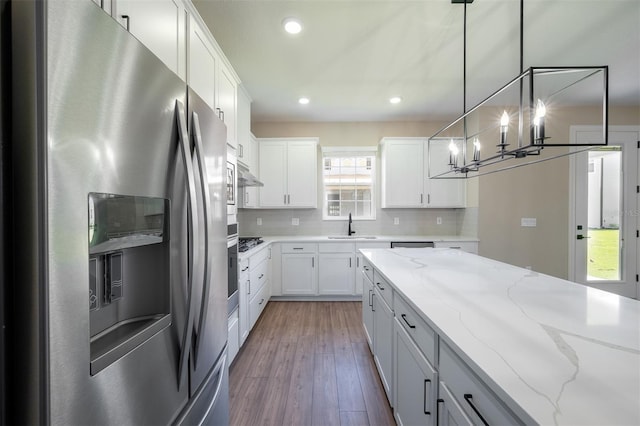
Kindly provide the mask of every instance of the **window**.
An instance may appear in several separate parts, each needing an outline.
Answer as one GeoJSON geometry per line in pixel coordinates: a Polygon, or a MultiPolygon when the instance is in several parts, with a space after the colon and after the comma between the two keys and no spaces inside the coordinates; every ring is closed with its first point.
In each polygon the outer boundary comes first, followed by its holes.
{"type": "Polygon", "coordinates": [[[375,148],[357,152],[353,151],[349,152],[332,150],[326,147],[323,151],[323,174],[324,202],[323,219],[329,220],[334,219],[347,219],[350,212],[353,219],[375,219],[374,189],[375,175],[375,148]]]}

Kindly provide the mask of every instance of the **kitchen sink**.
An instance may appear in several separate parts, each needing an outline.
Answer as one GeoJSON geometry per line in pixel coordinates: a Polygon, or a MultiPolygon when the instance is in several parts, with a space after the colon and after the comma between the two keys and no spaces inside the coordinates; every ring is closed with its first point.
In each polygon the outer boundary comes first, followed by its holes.
{"type": "Polygon", "coordinates": [[[329,236],[328,239],[375,239],[378,237],[374,236],[329,236]]]}

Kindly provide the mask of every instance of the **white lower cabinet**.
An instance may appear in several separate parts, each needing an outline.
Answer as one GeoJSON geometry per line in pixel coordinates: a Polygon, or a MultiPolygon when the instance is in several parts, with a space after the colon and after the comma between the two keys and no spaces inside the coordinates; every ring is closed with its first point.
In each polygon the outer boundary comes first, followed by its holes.
{"type": "Polygon", "coordinates": [[[239,261],[238,274],[239,309],[239,341],[240,347],[244,343],[248,336],[251,329],[249,312],[250,292],[249,258],[244,258],[239,261]]]}
{"type": "Polygon", "coordinates": [[[227,351],[228,361],[229,365],[232,362],[239,350],[240,345],[239,340],[239,311],[237,308],[228,318],[228,349],[227,351]]]}
{"type": "Polygon", "coordinates": [[[437,401],[436,418],[436,424],[440,426],[473,426],[472,422],[458,403],[444,383],[440,382],[438,390],[439,397],[437,401]]]}
{"type": "Polygon", "coordinates": [[[429,363],[396,317],[395,323],[394,354],[394,388],[395,392],[394,415],[398,424],[407,426],[418,425],[425,425],[429,426],[436,425],[437,375],[433,366],[429,363]]]}
{"type": "Polygon", "coordinates": [[[476,375],[446,344],[441,344],[439,354],[439,370],[441,383],[448,389],[463,411],[473,424],[517,425],[522,423],[476,375]]]}
{"type": "Polygon", "coordinates": [[[317,244],[311,243],[283,243],[281,247],[282,277],[282,295],[316,295],[317,291],[317,275],[316,271],[317,263],[317,244]]]}
{"type": "Polygon", "coordinates": [[[321,295],[353,295],[355,286],[355,275],[354,270],[356,269],[355,250],[355,243],[321,243],[318,245],[319,257],[318,281],[319,285],[318,292],[321,295]]]}
{"type": "Polygon", "coordinates": [[[270,274],[270,248],[266,247],[249,257],[240,258],[239,263],[239,275],[238,280],[239,302],[238,314],[239,344],[240,348],[246,340],[250,332],[269,299],[271,295],[271,290],[269,278],[270,274]]]}
{"type": "Polygon", "coordinates": [[[380,375],[383,386],[390,404],[393,406],[393,391],[392,387],[393,359],[393,330],[394,319],[393,312],[380,293],[378,287],[375,286],[373,296],[373,314],[374,318],[373,333],[373,350],[374,360],[380,375]]]}
{"type": "Polygon", "coordinates": [[[270,289],[268,283],[267,283],[261,287],[252,299],[250,303],[250,320],[251,327],[252,329],[260,316],[266,305],[269,299],[270,295],[270,289]]]}
{"type": "Polygon", "coordinates": [[[373,350],[373,328],[374,324],[373,297],[374,288],[373,284],[366,274],[362,271],[358,280],[361,282],[362,292],[362,307],[363,325],[368,344],[371,350],[373,350]]]}

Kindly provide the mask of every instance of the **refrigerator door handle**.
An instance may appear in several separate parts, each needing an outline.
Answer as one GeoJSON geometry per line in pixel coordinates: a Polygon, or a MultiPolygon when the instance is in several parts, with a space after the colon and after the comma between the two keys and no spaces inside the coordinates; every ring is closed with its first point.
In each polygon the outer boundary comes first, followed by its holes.
{"type": "Polygon", "coordinates": [[[178,373],[178,386],[181,387],[184,370],[188,365],[188,357],[192,334],[191,330],[193,326],[195,309],[194,308],[195,299],[192,294],[194,273],[194,268],[200,264],[200,255],[199,251],[194,249],[199,244],[199,235],[194,230],[198,223],[198,214],[195,178],[192,164],[190,148],[186,122],[184,105],[178,99],[176,102],[176,111],[180,149],[187,177],[187,193],[188,211],[191,213],[188,219],[189,251],[188,277],[187,288],[187,304],[188,310],[187,319],[183,333],[181,350],[178,373]]]}
{"type": "Polygon", "coordinates": [[[209,230],[213,228],[211,221],[211,200],[208,186],[205,166],[201,132],[199,122],[198,113],[192,112],[192,132],[199,171],[202,192],[204,203],[203,209],[204,217],[204,223],[205,247],[204,254],[205,258],[204,267],[204,277],[200,313],[196,337],[194,359],[194,366],[197,365],[198,357],[200,350],[200,344],[204,331],[209,303],[210,283],[213,260],[210,251],[209,230]]]}

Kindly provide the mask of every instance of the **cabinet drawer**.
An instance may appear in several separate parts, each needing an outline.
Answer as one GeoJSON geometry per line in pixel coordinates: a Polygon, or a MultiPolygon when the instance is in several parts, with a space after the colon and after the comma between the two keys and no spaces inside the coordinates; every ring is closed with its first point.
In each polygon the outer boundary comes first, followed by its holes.
{"type": "Polygon", "coordinates": [[[374,270],[370,262],[365,258],[363,258],[362,265],[362,270],[365,275],[369,280],[369,281],[373,282],[374,278],[373,276],[374,274],[374,270]]]}
{"type": "Polygon", "coordinates": [[[281,253],[315,253],[317,249],[317,244],[313,243],[282,243],[281,248],[281,253]]]}
{"type": "Polygon", "coordinates": [[[436,345],[436,333],[422,318],[417,315],[414,309],[410,307],[404,299],[396,294],[394,298],[394,310],[397,320],[414,341],[420,350],[430,363],[435,365],[436,345]]]}
{"type": "Polygon", "coordinates": [[[319,243],[318,245],[319,253],[355,253],[355,243],[319,243]]]}
{"type": "Polygon", "coordinates": [[[257,253],[253,254],[249,259],[249,263],[250,269],[253,269],[258,265],[268,258],[269,254],[269,250],[266,246],[265,248],[257,253]]]}
{"type": "Polygon", "coordinates": [[[439,368],[440,380],[444,383],[467,416],[476,424],[518,425],[523,424],[505,405],[446,344],[441,344],[439,350],[439,368]]]}
{"type": "Polygon", "coordinates": [[[269,286],[263,286],[260,290],[250,302],[250,319],[251,327],[253,327],[261,314],[265,307],[268,302],[269,296],[269,286]]]}
{"type": "Polygon", "coordinates": [[[393,290],[391,286],[378,272],[379,271],[374,271],[373,276],[373,282],[376,289],[380,294],[390,308],[393,308],[393,290]]]}
{"type": "Polygon", "coordinates": [[[268,268],[268,261],[262,261],[261,263],[251,269],[250,272],[251,294],[255,294],[264,284],[267,280],[268,268]]]}

